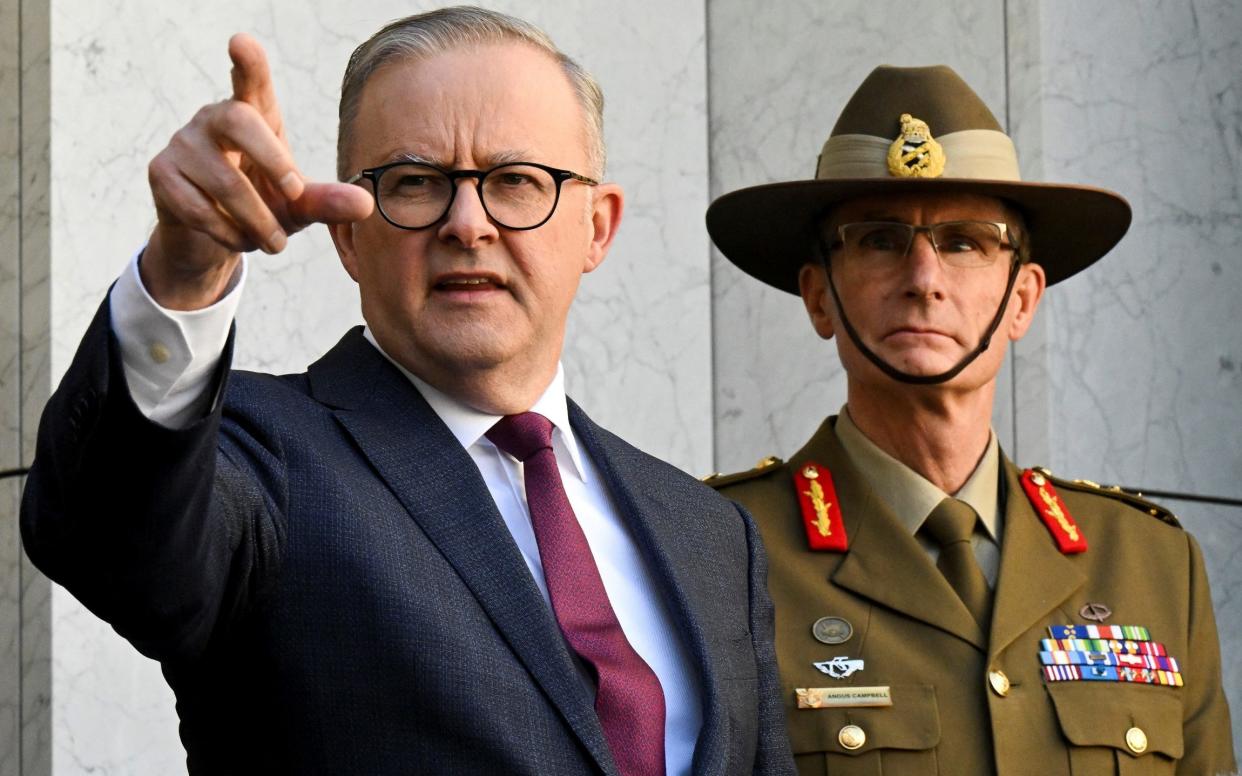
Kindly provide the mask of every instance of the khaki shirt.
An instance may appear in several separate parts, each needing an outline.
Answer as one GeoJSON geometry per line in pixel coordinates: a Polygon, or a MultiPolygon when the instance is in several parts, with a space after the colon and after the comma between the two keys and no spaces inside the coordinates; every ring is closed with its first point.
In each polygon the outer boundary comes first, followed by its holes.
{"type": "Polygon", "coordinates": [[[979,517],[983,530],[977,529],[972,543],[976,558],[989,584],[994,587],[999,566],[999,552],[1003,525],[998,516],[1000,453],[995,434],[991,433],[984,452],[971,475],[955,494],[947,494],[920,474],[884,451],[862,433],[852,421],[847,408],[843,408],[834,428],[841,446],[872,489],[921,545],[934,562],[938,556],[939,548],[918,534],[920,528],[935,507],[945,498],[951,495],[970,505],[979,517]]]}

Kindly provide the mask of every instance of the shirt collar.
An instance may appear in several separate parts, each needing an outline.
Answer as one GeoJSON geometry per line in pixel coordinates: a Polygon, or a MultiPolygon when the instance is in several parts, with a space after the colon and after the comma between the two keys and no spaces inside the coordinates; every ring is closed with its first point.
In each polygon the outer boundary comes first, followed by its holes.
{"type": "MultiPolygon", "coordinates": [[[[502,417],[478,410],[428,384],[389,356],[375,339],[369,327],[364,327],[364,337],[414,385],[436,414],[465,449],[477,445],[494,446],[484,435],[502,417]]],[[[549,419],[553,425],[553,448],[558,457],[568,456],[574,471],[583,482],[587,482],[587,473],[581,457],[581,452],[569,421],[567,401],[564,389],[564,374],[562,364],[558,361],[556,373],[547,388],[529,409],[549,419]]]]}
{"type": "MultiPolygon", "coordinates": [[[[847,407],[843,407],[837,419],[834,430],[843,448],[876,494],[894,513],[905,528],[912,534],[916,533],[929,513],[948,495],[934,484],[880,448],[860,431],[850,418],[847,407]]],[[[988,444],[980,461],[964,485],[954,496],[970,505],[976,512],[992,539],[998,541],[999,447],[995,434],[990,432],[988,444]]]]}

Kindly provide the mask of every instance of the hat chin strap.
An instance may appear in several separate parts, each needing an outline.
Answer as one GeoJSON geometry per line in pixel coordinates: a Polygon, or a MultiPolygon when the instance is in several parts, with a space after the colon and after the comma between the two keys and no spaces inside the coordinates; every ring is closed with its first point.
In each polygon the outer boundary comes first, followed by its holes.
{"type": "Polygon", "coordinates": [[[1021,265],[1020,261],[1013,261],[1007,284],[1002,300],[994,317],[976,347],[949,370],[935,375],[916,375],[901,371],[885,361],[877,354],[865,345],[846,315],[833,279],[827,250],[821,249],[821,254],[830,289],[844,329],[857,349],[878,368],[891,378],[900,382],[917,385],[932,385],[947,382],[959,374],[978,357],[987,350],[1004,314],[1021,265]]]}

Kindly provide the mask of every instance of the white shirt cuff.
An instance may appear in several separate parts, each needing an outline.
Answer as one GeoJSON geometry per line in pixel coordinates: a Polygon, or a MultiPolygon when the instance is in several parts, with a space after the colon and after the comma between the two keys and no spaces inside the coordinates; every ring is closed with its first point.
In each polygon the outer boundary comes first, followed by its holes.
{"type": "Polygon", "coordinates": [[[209,307],[193,311],[176,311],[163,308],[149,295],[140,278],[138,265],[145,246],[138,251],[117,280],[110,294],[111,326],[120,344],[126,380],[135,403],[147,418],[170,428],[183,428],[200,417],[214,397],[209,391],[212,376],[221,356],[239,303],[247,272],[247,261],[244,255],[224,297],[209,307]]]}

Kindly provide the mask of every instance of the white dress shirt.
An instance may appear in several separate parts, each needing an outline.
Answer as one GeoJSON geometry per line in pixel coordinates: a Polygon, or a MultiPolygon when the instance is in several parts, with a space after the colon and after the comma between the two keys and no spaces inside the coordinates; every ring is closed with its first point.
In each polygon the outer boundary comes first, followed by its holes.
{"type": "MultiPolygon", "coordinates": [[[[559,363],[554,379],[530,409],[553,422],[553,449],[566,493],[593,554],[610,601],[627,639],[658,677],[664,693],[666,709],[665,750],[668,775],[689,774],[702,719],[701,680],[650,569],[618,511],[589,454],[579,446],[569,422],[562,367],[559,363]]],[[[219,359],[244,286],[246,267],[245,257],[227,295],[208,309],[187,313],[162,309],[143,288],[138,271],[139,252],[118,279],[110,295],[111,322],[121,346],[127,382],[138,408],[150,419],[173,428],[186,426],[211,405],[206,390],[219,359]]],[[[501,418],[467,406],[421,380],[387,356],[367,328],[363,335],[413,383],[420,393],[474,461],[539,590],[551,605],[526,499],[522,463],[499,449],[483,435],[501,418]]]]}

